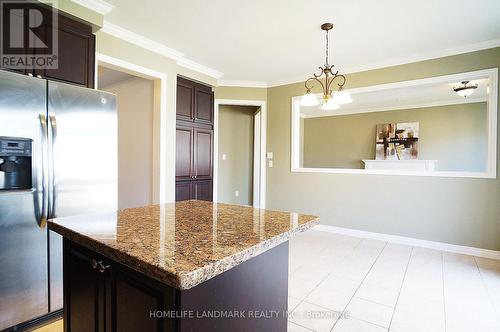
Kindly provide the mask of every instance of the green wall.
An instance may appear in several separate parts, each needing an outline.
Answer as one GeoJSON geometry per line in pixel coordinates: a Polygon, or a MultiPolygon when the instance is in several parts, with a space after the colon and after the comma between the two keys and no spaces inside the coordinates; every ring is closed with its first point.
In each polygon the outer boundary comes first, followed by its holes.
{"type": "Polygon", "coordinates": [[[303,119],[304,144],[303,167],[338,168],[364,168],[363,159],[375,159],[375,145],[376,125],[386,123],[419,122],[419,140],[418,144],[420,160],[438,160],[435,170],[444,171],[458,171],[481,172],[486,171],[487,146],[487,103],[483,102],[401,110],[377,112],[310,118],[303,119]]]}
{"type": "Polygon", "coordinates": [[[218,159],[218,201],[223,203],[253,205],[253,166],[254,114],[258,111],[259,107],[237,106],[229,106],[223,105],[219,109],[218,156],[214,156],[218,159]],[[239,191],[239,197],[235,196],[235,190],[239,191]],[[224,153],[226,156],[226,161],[221,157],[224,153]]]}
{"type": "MultiPolygon", "coordinates": [[[[274,167],[267,170],[267,208],[299,211],[319,215],[323,224],[463,245],[500,250],[500,179],[485,179],[383,175],[349,174],[295,173],[290,172],[290,131],[291,97],[304,94],[303,83],[298,83],[275,87],[268,89],[268,111],[267,150],[274,153],[274,167]]],[[[471,53],[351,74],[347,75],[347,88],[351,88],[437,76],[490,68],[498,68],[500,64],[500,47],[471,53]]]]}
{"type": "MultiPolygon", "coordinates": [[[[321,216],[323,224],[327,224],[371,231],[500,250],[500,180],[393,176],[290,173],[290,121],[291,97],[303,95],[303,82],[266,89],[258,88],[239,88],[217,87],[215,91],[216,98],[222,99],[267,100],[267,150],[274,152],[274,167],[267,170],[267,207],[313,213],[321,216]],[[394,198],[388,202],[387,197],[394,198]]],[[[167,168],[166,175],[168,179],[167,200],[173,200],[175,179],[175,85],[177,73],[216,86],[215,79],[178,66],[175,61],[102,32],[97,32],[97,52],[123,60],[167,74],[167,131],[166,136],[167,168]]],[[[350,88],[401,81],[489,68],[498,68],[500,64],[500,47],[456,56],[350,74],[345,87],[350,88]]],[[[61,8],[73,15],[87,20],[99,27],[102,18],[64,0],[65,4],[61,8]]]]}
{"type": "Polygon", "coordinates": [[[220,99],[228,99],[235,100],[233,99],[244,100],[256,100],[267,101],[267,88],[255,88],[233,87],[229,87],[219,86],[214,88],[215,98],[220,99]]]}

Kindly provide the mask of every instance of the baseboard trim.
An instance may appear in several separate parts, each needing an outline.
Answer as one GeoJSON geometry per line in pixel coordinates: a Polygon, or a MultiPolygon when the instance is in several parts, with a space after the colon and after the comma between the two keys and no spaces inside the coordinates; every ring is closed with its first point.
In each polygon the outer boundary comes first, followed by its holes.
{"type": "Polygon", "coordinates": [[[441,242],[424,240],[415,238],[379,233],[365,231],[321,224],[313,227],[314,230],[346,235],[355,237],[372,239],[395,243],[444,251],[475,256],[500,260],[500,251],[458,245],[441,242]]]}

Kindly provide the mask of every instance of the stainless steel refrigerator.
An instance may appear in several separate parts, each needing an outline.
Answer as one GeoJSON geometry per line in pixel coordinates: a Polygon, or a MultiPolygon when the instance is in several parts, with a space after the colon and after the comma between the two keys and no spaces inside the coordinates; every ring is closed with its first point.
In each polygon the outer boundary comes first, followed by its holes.
{"type": "Polygon", "coordinates": [[[62,238],[47,229],[46,220],[50,218],[104,211],[117,210],[117,120],[115,96],[109,93],[41,79],[4,71],[0,72],[0,330],[21,324],[62,308],[62,238]]]}

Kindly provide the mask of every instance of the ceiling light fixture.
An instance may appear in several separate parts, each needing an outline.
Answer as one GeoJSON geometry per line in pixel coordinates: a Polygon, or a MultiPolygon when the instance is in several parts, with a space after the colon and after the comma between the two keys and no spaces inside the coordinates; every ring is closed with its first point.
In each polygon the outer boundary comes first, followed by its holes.
{"type": "Polygon", "coordinates": [[[311,91],[314,87],[314,82],[318,82],[322,86],[323,93],[321,109],[324,110],[331,110],[338,109],[340,104],[346,104],[352,102],[352,99],[349,92],[343,90],[346,80],[345,76],[337,73],[339,72],[333,70],[334,65],[329,65],[329,46],[328,33],[333,27],[333,23],[325,23],[321,25],[321,29],[326,32],[326,47],[325,56],[326,60],[323,67],[319,67],[320,71],[319,74],[315,74],[305,81],[306,92],[301,99],[301,105],[306,106],[315,106],[319,104],[317,97],[311,91]],[[339,79],[338,85],[338,91],[333,92],[332,84],[337,79],[339,79]],[[324,83],[322,80],[324,74],[324,83]]]}
{"type": "Polygon", "coordinates": [[[453,89],[458,95],[463,97],[465,98],[469,96],[474,93],[474,91],[478,86],[477,84],[469,85],[469,81],[462,81],[462,86],[456,87],[453,89]]]}

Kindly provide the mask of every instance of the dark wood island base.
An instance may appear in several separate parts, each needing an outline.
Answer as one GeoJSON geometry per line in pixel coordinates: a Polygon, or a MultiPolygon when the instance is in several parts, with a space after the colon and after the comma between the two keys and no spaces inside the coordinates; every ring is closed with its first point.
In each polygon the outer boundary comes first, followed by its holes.
{"type": "Polygon", "coordinates": [[[288,275],[289,239],[317,224],[320,220],[316,216],[203,201],[193,200],[119,210],[115,212],[91,214],[48,220],[49,229],[63,236],[64,327],[66,332],[129,332],[170,331],[177,332],[198,331],[205,332],[218,331],[281,332],[287,329],[288,275]]]}
{"type": "Polygon", "coordinates": [[[66,332],[111,331],[129,332],[147,331],[205,331],[268,331],[278,332],[287,330],[288,256],[289,245],[287,241],[220,274],[190,289],[182,290],[171,287],[73,242],[65,238],[64,243],[64,328],[66,332]]]}

